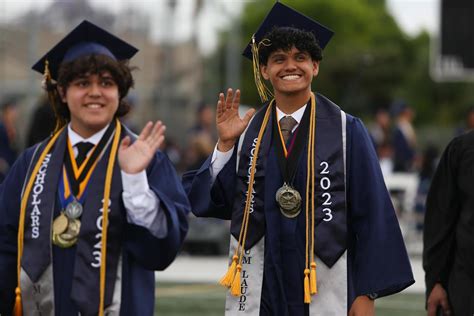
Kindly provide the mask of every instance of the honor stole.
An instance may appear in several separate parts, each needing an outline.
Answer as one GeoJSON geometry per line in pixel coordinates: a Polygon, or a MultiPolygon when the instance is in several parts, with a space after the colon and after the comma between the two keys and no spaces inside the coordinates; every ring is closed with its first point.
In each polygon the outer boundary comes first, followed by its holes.
{"type": "MultiPolygon", "coordinates": [[[[346,122],[345,113],[336,105],[321,95],[316,95],[317,104],[315,142],[315,181],[315,241],[314,248],[317,263],[319,292],[314,297],[309,307],[311,315],[322,315],[326,312],[342,311],[347,314],[346,210],[345,166],[346,154],[346,122]],[[330,283],[338,283],[336,290],[330,283]]],[[[267,217],[275,215],[279,208],[275,200],[275,192],[284,183],[275,183],[278,178],[269,173],[269,162],[273,170],[278,170],[273,143],[280,140],[279,135],[275,135],[273,128],[277,123],[273,117],[268,124],[262,139],[257,163],[251,200],[251,207],[241,275],[241,295],[236,297],[228,294],[226,302],[226,315],[259,315],[263,277],[266,227],[267,217]]],[[[255,150],[256,138],[268,106],[267,103],[254,117],[246,131],[240,138],[237,154],[237,191],[232,214],[231,232],[230,259],[234,254],[242,222],[249,178],[249,172],[255,150]]],[[[306,172],[306,160],[307,145],[300,156],[296,173],[296,188],[304,196],[306,172]]],[[[297,219],[285,219],[292,225],[297,225],[297,219]]],[[[297,130],[297,137],[308,137],[297,130]]],[[[306,216],[303,210],[297,217],[306,216]]],[[[306,106],[305,115],[310,110],[310,106],[306,106]]],[[[303,197],[302,207],[304,208],[305,202],[303,197]]]]}

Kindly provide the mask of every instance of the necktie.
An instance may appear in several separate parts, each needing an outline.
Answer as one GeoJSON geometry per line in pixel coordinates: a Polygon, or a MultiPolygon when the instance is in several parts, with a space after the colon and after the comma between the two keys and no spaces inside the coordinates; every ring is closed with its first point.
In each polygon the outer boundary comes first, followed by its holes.
{"type": "Polygon", "coordinates": [[[93,146],[95,145],[89,142],[80,142],[76,144],[76,148],[78,149],[78,154],[76,158],[76,162],[78,166],[80,166],[87,156],[87,154],[93,146]]]}
{"type": "Polygon", "coordinates": [[[296,120],[291,116],[286,116],[281,119],[280,120],[280,129],[286,145],[292,134],[292,131],[294,127],[298,124],[296,120]]]}

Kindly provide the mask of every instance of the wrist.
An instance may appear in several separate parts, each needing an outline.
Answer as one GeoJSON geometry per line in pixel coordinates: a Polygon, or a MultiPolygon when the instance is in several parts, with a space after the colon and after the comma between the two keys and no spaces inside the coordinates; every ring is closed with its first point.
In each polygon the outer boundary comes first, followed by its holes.
{"type": "Polygon", "coordinates": [[[227,152],[233,148],[235,144],[235,140],[223,140],[219,139],[217,145],[217,149],[221,152],[227,152]]]}

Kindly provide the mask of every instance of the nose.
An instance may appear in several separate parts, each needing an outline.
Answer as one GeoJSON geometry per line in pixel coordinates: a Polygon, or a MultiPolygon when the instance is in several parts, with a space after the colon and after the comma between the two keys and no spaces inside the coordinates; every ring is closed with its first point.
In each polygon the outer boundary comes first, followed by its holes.
{"type": "Polygon", "coordinates": [[[89,96],[92,97],[100,97],[101,95],[101,88],[99,84],[97,83],[92,83],[90,86],[89,92],[89,96]]]}
{"type": "Polygon", "coordinates": [[[292,58],[288,58],[285,64],[285,70],[288,71],[292,71],[296,69],[297,68],[296,63],[292,58]]]}

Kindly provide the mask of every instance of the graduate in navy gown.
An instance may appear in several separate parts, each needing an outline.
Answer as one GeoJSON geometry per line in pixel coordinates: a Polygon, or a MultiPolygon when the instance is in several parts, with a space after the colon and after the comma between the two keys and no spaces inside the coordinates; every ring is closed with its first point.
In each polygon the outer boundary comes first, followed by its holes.
{"type": "Polygon", "coordinates": [[[18,159],[0,188],[0,315],[153,315],[155,291],[154,270],[163,270],[174,260],[187,231],[188,200],[174,169],[167,157],[158,150],[164,139],[165,127],[161,122],[149,122],[137,137],[117,120],[129,111],[124,99],[133,84],[133,79],[128,61],[138,49],[85,20],[71,32],[33,66],[34,70],[44,73],[44,85],[48,91],[58,119],[55,133],[44,141],[26,150],[18,159]]]}
{"type": "Polygon", "coordinates": [[[393,207],[382,176],[377,157],[366,129],[359,119],[345,113],[335,104],[320,94],[312,93],[311,84],[318,73],[323,49],[334,34],[329,29],[280,3],[276,3],[246,49],[244,55],[253,59],[257,85],[263,100],[268,91],[259,79],[260,75],[271,83],[274,97],[258,111],[249,110],[242,119],[238,113],[240,92],[229,89],[226,96],[220,93],[217,108],[216,122],[219,138],[215,151],[199,169],[185,174],[182,178],[195,215],[231,220],[231,242],[229,257],[229,270],[220,282],[230,288],[226,301],[226,315],[374,315],[374,299],[401,291],[414,282],[407,254],[393,207]]]}

